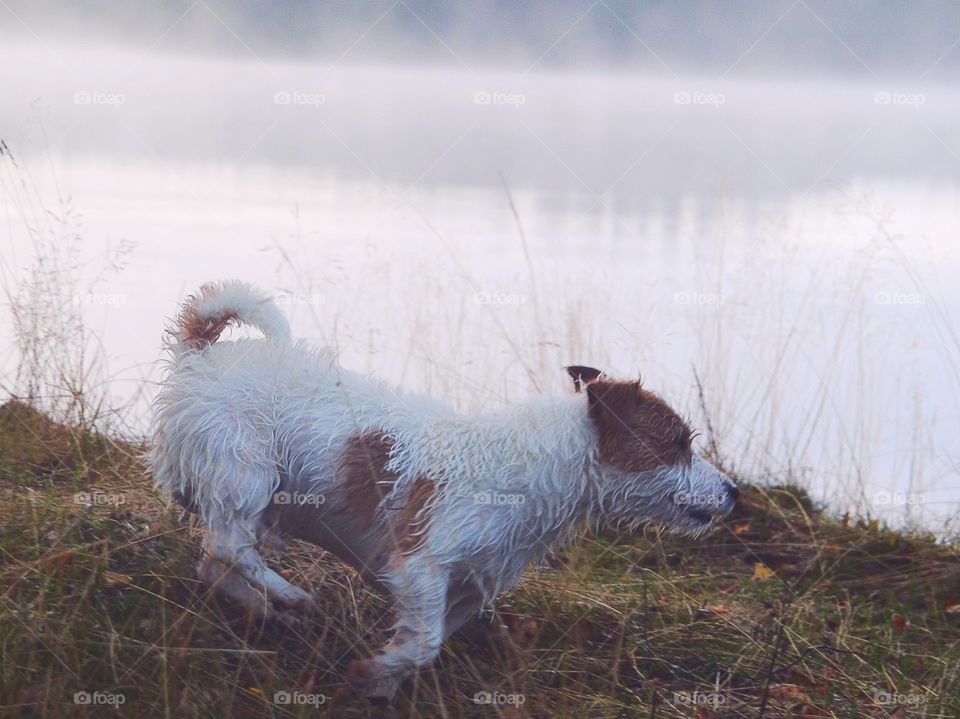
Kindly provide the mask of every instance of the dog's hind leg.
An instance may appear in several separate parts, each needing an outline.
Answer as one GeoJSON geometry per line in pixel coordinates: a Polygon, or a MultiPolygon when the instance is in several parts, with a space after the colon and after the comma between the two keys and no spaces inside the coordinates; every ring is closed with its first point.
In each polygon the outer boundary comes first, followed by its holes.
{"type": "MultiPolygon", "coordinates": [[[[269,567],[255,548],[256,538],[254,529],[248,526],[245,520],[233,516],[228,522],[210,524],[203,547],[208,558],[226,566],[230,572],[239,574],[257,595],[256,607],[270,601],[283,607],[299,611],[307,611],[315,605],[310,594],[289,582],[269,567]]],[[[245,605],[254,610],[250,601],[244,601],[245,605]]]]}
{"type": "Polygon", "coordinates": [[[267,555],[274,554],[279,554],[286,547],[286,539],[276,526],[269,524],[261,517],[258,523],[257,530],[257,536],[258,544],[261,549],[266,550],[267,555]]]}
{"type": "Polygon", "coordinates": [[[208,556],[202,559],[198,567],[198,575],[207,587],[223,595],[232,603],[244,608],[253,617],[260,620],[272,619],[276,613],[275,609],[264,593],[256,590],[237,572],[223,563],[208,556]]]}
{"type": "MultiPolygon", "coordinates": [[[[206,534],[203,546],[207,559],[224,565],[231,575],[237,574],[259,596],[253,601],[244,598],[243,604],[254,610],[269,601],[286,608],[303,611],[312,607],[314,602],[308,593],[290,583],[269,567],[257,550],[258,534],[262,518],[273,499],[279,480],[276,469],[268,462],[248,459],[244,463],[222,447],[217,447],[219,458],[215,465],[211,464],[207,481],[214,489],[211,500],[203,503],[206,534]]],[[[236,597],[246,594],[236,586],[236,579],[217,575],[212,578],[231,583],[226,585],[227,593],[236,597]]]]}

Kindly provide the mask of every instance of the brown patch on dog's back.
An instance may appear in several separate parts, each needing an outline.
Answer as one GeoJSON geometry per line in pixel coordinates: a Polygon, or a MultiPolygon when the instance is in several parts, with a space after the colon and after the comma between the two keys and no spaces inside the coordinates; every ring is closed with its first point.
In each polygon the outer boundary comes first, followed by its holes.
{"type": "Polygon", "coordinates": [[[391,522],[392,537],[400,554],[406,554],[414,551],[422,544],[426,537],[426,529],[430,520],[430,509],[427,505],[436,496],[437,490],[436,483],[427,477],[418,477],[415,481],[408,497],[403,507],[399,509],[395,517],[391,522]]]}
{"type": "Polygon", "coordinates": [[[385,434],[379,431],[350,436],[340,459],[341,480],[338,489],[342,496],[341,506],[346,513],[363,527],[369,527],[376,518],[377,510],[384,497],[390,492],[397,479],[397,475],[386,468],[394,442],[385,434]]]}
{"type": "Polygon", "coordinates": [[[685,422],[657,395],[642,388],[639,382],[615,382],[600,380],[587,385],[589,412],[598,431],[598,454],[601,461],[629,472],[651,471],[660,467],[691,463],[692,457],[690,444],[692,434],[685,422]]]}
{"type": "Polygon", "coordinates": [[[402,555],[415,551],[424,542],[426,529],[431,517],[429,503],[436,497],[437,485],[432,479],[422,476],[415,479],[402,504],[395,503],[392,497],[383,503],[395,486],[398,476],[386,467],[393,449],[393,440],[381,431],[350,436],[340,459],[341,480],[338,486],[342,510],[362,528],[367,529],[380,519],[385,520],[383,524],[382,551],[402,555]]]}

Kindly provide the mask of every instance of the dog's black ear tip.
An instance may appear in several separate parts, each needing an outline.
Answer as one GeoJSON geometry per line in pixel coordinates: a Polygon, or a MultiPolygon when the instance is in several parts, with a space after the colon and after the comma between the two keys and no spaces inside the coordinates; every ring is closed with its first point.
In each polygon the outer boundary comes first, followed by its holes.
{"type": "Polygon", "coordinates": [[[574,384],[574,388],[575,392],[580,392],[586,386],[596,381],[603,375],[602,371],[592,367],[579,365],[572,365],[565,367],[574,384]]]}

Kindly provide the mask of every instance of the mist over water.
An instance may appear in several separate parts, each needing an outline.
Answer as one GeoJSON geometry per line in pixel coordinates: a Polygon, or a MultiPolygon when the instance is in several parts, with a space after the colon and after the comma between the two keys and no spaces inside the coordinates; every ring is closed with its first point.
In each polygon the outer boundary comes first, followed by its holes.
{"type": "MultiPolygon", "coordinates": [[[[361,54],[362,63],[236,51],[202,55],[132,43],[40,42],[21,33],[0,46],[0,127],[17,164],[3,166],[3,284],[10,291],[30,272],[37,227],[54,226],[78,249],[81,275],[92,278],[119,246],[123,257],[78,299],[84,317],[100,338],[116,398],[131,401],[129,423],[144,428],[164,323],[184,295],[211,278],[240,277],[280,293],[298,334],[341,348],[345,364],[474,409],[494,407],[539,391],[567,391],[563,364],[592,364],[644,380],[706,430],[694,369],[723,458],[748,477],[802,480],[837,511],[851,509],[939,528],[957,513],[960,408],[958,195],[960,90],[939,72],[920,69],[909,79],[884,72],[723,76],[711,67],[611,67],[595,63],[514,62],[509,70],[467,61],[386,62],[361,54]],[[24,208],[19,183],[26,181],[38,204],[24,208]]],[[[17,361],[13,346],[0,351],[4,377],[12,377],[17,361]]]]}
{"type": "Polygon", "coordinates": [[[959,161],[950,149],[960,147],[960,91],[954,83],[894,83],[875,80],[719,79],[705,74],[677,77],[618,72],[492,72],[459,67],[363,66],[176,56],[64,46],[53,52],[34,45],[8,43],[0,51],[0,76],[8,100],[0,109],[0,119],[22,154],[92,156],[167,165],[209,163],[235,168],[260,165],[305,169],[352,179],[426,185],[498,185],[497,172],[509,178],[510,185],[616,202],[624,211],[659,199],[674,202],[683,195],[709,193],[769,198],[821,189],[823,184],[850,177],[895,177],[921,181],[953,181],[959,161]]]}

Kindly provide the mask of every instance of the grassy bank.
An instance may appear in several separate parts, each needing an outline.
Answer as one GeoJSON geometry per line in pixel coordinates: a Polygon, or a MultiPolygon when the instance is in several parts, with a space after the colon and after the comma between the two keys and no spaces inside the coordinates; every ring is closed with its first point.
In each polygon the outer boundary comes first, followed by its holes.
{"type": "Polygon", "coordinates": [[[80,429],[57,424],[23,404],[0,406],[0,570],[3,577],[0,610],[0,713],[13,716],[366,716],[372,711],[398,717],[525,716],[633,717],[960,717],[960,561],[956,548],[919,534],[893,531],[868,520],[828,517],[798,487],[756,487],[743,477],[740,506],[726,524],[700,542],[658,534],[653,528],[636,535],[586,534],[571,546],[560,548],[540,571],[530,570],[522,586],[498,600],[493,615],[473,619],[447,643],[437,664],[405,684],[394,708],[370,708],[341,681],[349,660],[371,653],[386,637],[389,609],[352,571],[310,546],[296,545],[274,562],[287,576],[315,593],[321,608],[298,626],[256,626],[205,594],[193,575],[200,541],[191,520],[164,506],[138,461],[139,447],[80,429]]]}

